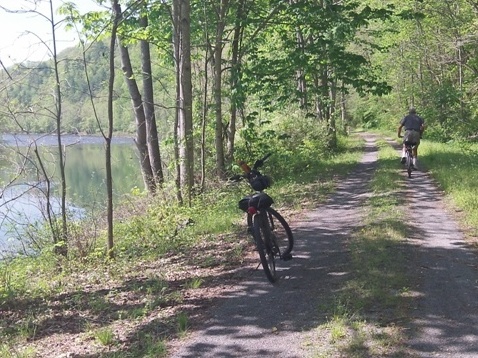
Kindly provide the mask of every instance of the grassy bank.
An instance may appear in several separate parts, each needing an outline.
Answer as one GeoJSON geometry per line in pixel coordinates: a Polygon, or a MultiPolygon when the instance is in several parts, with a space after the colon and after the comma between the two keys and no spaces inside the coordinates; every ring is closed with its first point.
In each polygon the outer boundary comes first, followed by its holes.
{"type": "MultiPolygon", "coordinates": [[[[114,260],[106,259],[103,235],[90,237],[84,235],[85,231],[102,231],[95,220],[71,228],[70,256],[66,259],[53,255],[48,249],[39,256],[5,261],[1,263],[0,286],[0,356],[21,358],[56,356],[69,352],[80,352],[86,356],[129,357],[160,357],[166,354],[169,340],[181,337],[188,329],[191,322],[200,318],[201,308],[223,292],[228,283],[241,278],[241,267],[245,266],[252,248],[243,226],[243,216],[237,207],[238,200],[250,191],[246,185],[229,185],[219,184],[216,189],[198,197],[190,208],[174,206],[159,199],[152,201],[141,200],[133,201],[117,215],[118,221],[115,225],[116,256],[114,260]]],[[[303,152],[279,153],[264,168],[264,174],[271,174],[276,181],[269,192],[276,200],[275,206],[288,215],[320,202],[335,187],[335,180],[352,169],[361,156],[361,142],[355,138],[341,139],[338,152],[325,152],[310,145],[303,152]]]]}

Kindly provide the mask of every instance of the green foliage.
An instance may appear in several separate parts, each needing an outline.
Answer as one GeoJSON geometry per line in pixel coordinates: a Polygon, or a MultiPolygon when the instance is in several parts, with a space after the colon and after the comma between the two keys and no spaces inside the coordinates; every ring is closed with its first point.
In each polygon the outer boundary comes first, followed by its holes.
{"type": "Polygon", "coordinates": [[[143,338],[145,343],[144,344],[145,348],[146,347],[145,351],[141,355],[146,358],[157,358],[166,357],[167,355],[167,347],[166,342],[153,336],[155,335],[148,334],[143,338]]]}
{"type": "MultiPolygon", "coordinates": [[[[390,17],[392,13],[390,9],[373,9],[367,6],[361,6],[357,3],[332,4],[331,2],[313,3],[306,1],[297,1],[279,11],[277,25],[271,26],[266,35],[269,39],[268,45],[263,45],[251,54],[251,61],[247,63],[244,79],[250,92],[259,94],[267,107],[279,108],[280,104],[295,99],[306,99],[303,92],[297,92],[295,83],[298,71],[303,72],[303,76],[309,87],[308,91],[309,101],[315,96],[319,96],[324,101],[328,95],[327,88],[328,84],[322,83],[317,86],[316,81],[320,82],[327,71],[331,72],[330,81],[339,81],[356,89],[362,93],[370,92],[380,95],[390,92],[390,87],[376,75],[367,58],[360,52],[352,52],[350,46],[353,42],[359,29],[367,27],[370,21],[379,19],[384,20],[390,17]],[[307,40],[300,44],[296,43],[299,31],[307,40]]],[[[367,44],[363,42],[359,47],[366,48],[367,44]]]]}
{"type": "MultiPolygon", "coordinates": [[[[303,116],[303,112],[298,111],[297,113],[290,112],[272,117],[267,121],[261,121],[261,126],[251,125],[246,130],[255,129],[253,141],[251,134],[248,141],[238,141],[236,149],[236,158],[247,162],[251,165],[258,159],[269,153],[273,154],[268,160],[264,168],[264,173],[271,176],[276,181],[309,182],[319,177],[327,177],[329,172],[326,168],[331,165],[335,158],[340,156],[341,160],[345,160],[346,149],[353,145],[345,137],[339,136],[337,147],[333,150],[329,149],[327,145],[327,128],[323,122],[318,121],[313,117],[303,116]]],[[[352,164],[357,158],[350,158],[352,164]]],[[[347,166],[343,166],[346,171],[347,166]]]]}
{"type": "Polygon", "coordinates": [[[22,297],[27,294],[34,297],[50,292],[49,279],[54,280],[60,277],[56,274],[52,274],[55,270],[58,260],[52,254],[47,252],[40,257],[20,257],[7,259],[3,259],[0,263],[0,272],[2,272],[0,279],[0,303],[8,301],[15,298],[22,297]]]}
{"type": "Polygon", "coordinates": [[[194,278],[188,282],[187,283],[185,286],[187,288],[193,289],[197,289],[201,287],[204,282],[204,279],[200,278],[194,278]]]}
{"type": "Polygon", "coordinates": [[[114,333],[110,327],[104,327],[94,332],[94,336],[97,341],[104,346],[110,346],[114,344],[116,340],[115,338],[115,334],[114,333]]]}
{"type": "Polygon", "coordinates": [[[26,340],[30,339],[34,339],[37,331],[38,325],[39,325],[38,321],[33,313],[29,314],[28,314],[26,319],[22,321],[20,325],[18,327],[18,335],[21,337],[26,340]]]}
{"type": "MultiPolygon", "coordinates": [[[[476,32],[476,26],[473,6],[467,1],[459,0],[451,6],[445,2],[437,0],[424,0],[413,4],[396,1],[390,2],[396,7],[396,15],[392,24],[377,24],[377,29],[388,35],[374,38],[372,42],[389,49],[388,53],[374,52],[371,57],[371,63],[383,69],[381,77],[394,88],[387,99],[387,109],[395,114],[392,121],[396,125],[399,112],[401,117],[411,105],[416,107],[427,123],[426,137],[434,140],[447,141],[451,139],[461,139],[471,137],[478,133],[478,118],[475,104],[477,93],[475,89],[477,66],[475,53],[476,49],[467,39],[476,32]]],[[[381,128],[389,128],[392,118],[384,115],[378,106],[370,106],[370,102],[383,103],[381,98],[365,98],[364,103],[370,108],[375,118],[385,118],[378,121],[381,128]]],[[[359,111],[353,114],[361,117],[364,113],[359,111]]],[[[367,3],[376,4],[375,0],[368,0],[367,3]]]]}
{"type": "Polygon", "coordinates": [[[189,327],[189,319],[186,313],[184,312],[180,312],[177,317],[177,325],[178,333],[182,334],[183,335],[186,333],[189,327]]]}
{"type": "Polygon", "coordinates": [[[1,343],[0,346],[0,356],[3,358],[32,358],[37,357],[37,353],[36,353],[34,348],[20,349],[16,348],[18,347],[10,346],[5,343],[1,343]]]}
{"type": "MultiPolygon", "coordinates": [[[[91,134],[99,132],[98,123],[105,128],[107,116],[107,91],[109,51],[107,43],[99,41],[88,44],[85,48],[86,69],[81,48],[70,48],[60,53],[59,58],[60,84],[62,92],[62,131],[70,133],[82,133],[91,134]],[[86,76],[88,72],[89,88],[86,76]],[[90,100],[90,90],[93,97],[90,100]],[[92,100],[95,106],[93,111],[92,100]]],[[[52,108],[55,108],[55,98],[51,95],[55,82],[52,61],[37,63],[32,63],[29,68],[17,67],[11,70],[11,74],[17,80],[7,85],[8,91],[0,92],[0,101],[8,110],[0,114],[0,122],[4,123],[3,131],[10,132],[17,132],[21,130],[38,133],[53,132],[56,128],[56,120],[52,114],[52,108]]],[[[117,75],[118,79],[115,83],[114,124],[114,132],[133,133],[136,129],[128,90],[120,70],[117,75]]],[[[156,61],[152,66],[156,76],[164,81],[174,80],[170,73],[162,69],[156,61]]],[[[156,99],[166,105],[173,103],[173,96],[167,92],[159,92],[156,99]]],[[[134,64],[140,64],[138,45],[132,45],[130,52],[134,64]]],[[[165,113],[171,116],[171,112],[164,107],[157,110],[159,117],[165,113]]],[[[166,133],[170,132],[170,127],[165,128],[166,123],[160,122],[158,128],[166,133]]],[[[117,68],[121,68],[118,58],[117,68]]],[[[153,47],[153,59],[156,51],[153,47]]]]}

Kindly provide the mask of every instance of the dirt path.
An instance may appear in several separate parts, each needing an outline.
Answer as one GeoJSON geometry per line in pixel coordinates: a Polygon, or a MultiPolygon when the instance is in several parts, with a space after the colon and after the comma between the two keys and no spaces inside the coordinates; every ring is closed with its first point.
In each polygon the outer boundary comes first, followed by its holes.
{"type": "Polygon", "coordinates": [[[239,285],[214,311],[211,318],[186,341],[171,357],[280,357],[297,358],[307,356],[307,349],[304,345],[309,330],[324,322],[317,314],[317,308],[321,301],[321,297],[326,295],[344,279],[344,268],[348,263],[347,253],[344,249],[345,240],[356,225],[360,223],[360,206],[367,196],[367,183],[373,173],[377,156],[377,149],[371,139],[366,146],[366,151],[361,163],[349,179],[342,182],[337,191],[326,204],[310,212],[299,222],[291,223],[296,241],[293,260],[282,266],[280,282],[273,286],[269,284],[261,270],[257,270],[250,279],[239,285]]]}
{"type": "MultiPolygon", "coordinates": [[[[261,270],[255,271],[248,280],[242,282],[229,293],[217,306],[211,307],[209,318],[202,327],[194,327],[188,339],[178,342],[177,348],[171,357],[280,357],[299,358],[311,356],[307,346],[313,328],[326,322],[326,317],[319,317],[317,308],[322,302],[321,297],[326,297],[344,283],[347,276],[348,254],[345,243],[353,229],[361,223],[362,205],[368,196],[367,186],[375,168],[377,159],[377,150],[373,138],[368,137],[363,158],[355,172],[342,182],[330,200],[298,221],[291,222],[296,240],[294,259],[281,267],[279,284],[273,286],[269,284],[261,270]]],[[[453,218],[447,214],[439,192],[424,172],[415,172],[411,181],[414,185],[408,187],[408,199],[413,236],[407,240],[417,259],[413,272],[418,272],[415,305],[411,322],[409,348],[411,357],[478,357],[478,258],[467,246],[453,218]]],[[[315,346],[321,342],[311,342],[315,346]]]]}
{"type": "Polygon", "coordinates": [[[422,172],[415,172],[412,179],[413,185],[409,190],[410,210],[410,218],[414,218],[411,223],[415,232],[410,240],[418,251],[417,273],[419,273],[419,284],[416,290],[420,296],[415,309],[410,346],[419,357],[452,357],[457,358],[478,357],[478,257],[467,244],[453,217],[447,213],[439,192],[427,175],[422,172]]]}

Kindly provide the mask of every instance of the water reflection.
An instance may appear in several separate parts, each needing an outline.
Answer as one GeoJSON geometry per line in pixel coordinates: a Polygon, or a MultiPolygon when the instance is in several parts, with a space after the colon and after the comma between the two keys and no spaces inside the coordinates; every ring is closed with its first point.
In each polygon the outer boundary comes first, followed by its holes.
{"type": "MultiPolygon", "coordinates": [[[[25,239],[26,232],[26,228],[40,227],[46,219],[47,208],[46,191],[43,183],[35,184],[32,183],[28,184],[21,184],[9,186],[3,190],[0,200],[0,252],[7,251],[15,251],[22,248],[22,244],[21,240],[25,239]]],[[[69,217],[80,219],[85,215],[85,209],[77,207],[70,203],[68,206],[69,217]]],[[[61,211],[61,205],[58,197],[52,197],[49,204],[50,212],[54,215],[60,216],[61,211]]]]}
{"type": "MultiPolygon", "coordinates": [[[[21,235],[21,228],[43,220],[46,203],[45,196],[46,182],[34,150],[36,147],[45,171],[51,179],[51,188],[53,195],[51,200],[53,213],[59,213],[60,176],[58,155],[55,136],[19,136],[3,134],[0,143],[0,195],[0,248],[13,245],[9,237],[21,235]]],[[[68,210],[75,216],[80,216],[91,207],[106,207],[106,173],[104,141],[101,137],[83,137],[71,135],[62,137],[62,141],[65,146],[65,172],[67,187],[68,210]]],[[[132,138],[114,138],[112,148],[112,167],[114,200],[119,201],[124,194],[129,193],[133,187],[143,188],[143,184],[135,147],[132,138]]]]}

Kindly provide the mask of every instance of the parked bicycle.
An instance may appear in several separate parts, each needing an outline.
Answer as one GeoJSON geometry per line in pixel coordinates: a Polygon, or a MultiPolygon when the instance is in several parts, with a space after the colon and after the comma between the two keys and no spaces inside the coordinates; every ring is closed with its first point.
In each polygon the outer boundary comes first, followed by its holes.
{"type": "Polygon", "coordinates": [[[261,263],[267,278],[272,283],[276,282],[277,278],[276,271],[276,258],[284,261],[292,259],[292,252],[294,240],[291,229],[286,221],[277,211],[272,208],[273,199],[263,191],[272,185],[269,177],[261,174],[259,169],[269,157],[272,154],[268,154],[261,159],[257,160],[251,169],[247,163],[243,162],[239,163],[244,173],[231,178],[231,180],[238,181],[242,179],[246,179],[254,191],[254,193],[245,197],[239,201],[239,208],[246,213],[248,232],[252,234],[256,246],[258,251],[261,263]]]}

